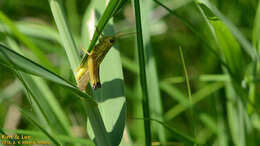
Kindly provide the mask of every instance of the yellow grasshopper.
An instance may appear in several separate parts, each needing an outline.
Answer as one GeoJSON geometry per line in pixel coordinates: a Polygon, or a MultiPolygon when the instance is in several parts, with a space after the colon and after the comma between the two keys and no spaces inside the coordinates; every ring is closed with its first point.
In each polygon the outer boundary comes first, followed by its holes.
{"type": "Polygon", "coordinates": [[[94,48],[89,52],[83,48],[84,50],[88,55],[86,62],[82,62],[81,64],[76,71],[76,79],[78,87],[79,88],[82,90],[84,90],[85,89],[87,85],[89,80],[90,80],[92,88],[95,89],[100,88],[101,86],[99,72],[99,67],[105,56],[110,49],[113,45],[115,43],[115,39],[117,39],[113,36],[102,36],[101,40],[100,38],[98,44],[94,46],[94,48]]]}
{"type": "Polygon", "coordinates": [[[82,62],[76,71],[76,79],[78,88],[80,88],[80,90],[85,90],[89,80],[91,85],[94,90],[101,87],[100,79],[99,70],[100,65],[103,60],[105,56],[114,44],[117,38],[120,36],[125,35],[123,34],[118,33],[117,35],[113,36],[105,36],[101,34],[102,37],[99,40],[98,45],[97,43],[91,51],[92,52],[88,52],[86,49],[82,48],[88,55],[86,61],[82,62]]]}

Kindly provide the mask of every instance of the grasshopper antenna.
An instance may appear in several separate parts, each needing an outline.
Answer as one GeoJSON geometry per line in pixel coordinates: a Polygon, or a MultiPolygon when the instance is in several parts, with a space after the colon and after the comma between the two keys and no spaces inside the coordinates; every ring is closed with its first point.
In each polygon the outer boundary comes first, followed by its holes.
{"type": "Polygon", "coordinates": [[[115,36],[116,38],[123,37],[125,36],[134,34],[135,36],[136,32],[132,32],[126,33],[122,32],[118,32],[115,36]]]}

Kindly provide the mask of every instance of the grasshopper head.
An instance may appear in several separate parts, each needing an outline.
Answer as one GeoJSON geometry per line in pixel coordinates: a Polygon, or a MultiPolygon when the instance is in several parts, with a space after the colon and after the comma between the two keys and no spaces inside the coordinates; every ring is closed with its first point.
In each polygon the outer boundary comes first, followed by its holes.
{"type": "Polygon", "coordinates": [[[102,38],[102,41],[106,42],[106,44],[110,44],[111,46],[115,43],[116,39],[114,36],[106,36],[102,38]]]}

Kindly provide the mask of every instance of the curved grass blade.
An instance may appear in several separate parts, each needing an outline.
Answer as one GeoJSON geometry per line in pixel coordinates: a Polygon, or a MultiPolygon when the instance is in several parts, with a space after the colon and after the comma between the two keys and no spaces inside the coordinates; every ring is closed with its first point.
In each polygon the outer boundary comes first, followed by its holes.
{"type": "Polygon", "coordinates": [[[0,20],[6,24],[10,29],[16,38],[17,38],[31,50],[40,62],[42,64],[53,71],[57,71],[56,70],[49,60],[39,48],[32,43],[30,39],[29,39],[19,31],[10,19],[1,11],[0,12],[0,20]]]}
{"type": "Polygon", "coordinates": [[[216,17],[207,6],[202,3],[198,5],[201,11],[201,13],[205,13],[206,18],[205,18],[209,25],[209,27],[213,27],[212,34],[214,37],[215,35],[215,40],[218,45],[219,49],[218,51],[224,56],[224,59],[230,70],[229,71],[232,76],[231,77],[237,81],[241,81],[244,77],[244,69],[245,71],[244,59],[242,51],[238,43],[230,31],[226,26],[221,20],[217,19],[217,15],[216,17]]]}
{"type": "Polygon", "coordinates": [[[56,136],[53,136],[55,135],[44,128],[46,127],[44,127],[40,124],[38,123],[41,123],[37,121],[33,115],[26,111],[20,108],[19,108],[25,118],[31,123],[37,127],[44,133],[45,133],[45,134],[55,145],[59,146],[62,144],[57,140],[56,136]]]}
{"type": "MultiPolygon", "coordinates": [[[[34,104],[36,101],[37,105],[33,105],[32,106],[38,117],[43,119],[40,121],[46,121],[45,126],[50,128],[54,130],[58,133],[63,133],[71,136],[69,122],[67,118],[63,112],[60,106],[50,89],[46,83],[43,79],[32,76],[25,73],[21,73],[21,80],[26,88],[28,88],[27,91],[33,96],[29,96],[28,98],[32,97],[31,101],[33,101],[32,103],[34,104]],[[44,116],[44,115],[48,115],[49,116],[44,116]],[[40,108],[41,110],[38,109],[40,108]]],[[[19,48],[15,42],[15,41],[10,38],[7,37],[7,41],[8,43],[15,51],[20,53],[20,52],[19,48]]]]}
{"type": "Polygon", "coordinates": [[[228,28],[230,31],[235,37],[238,41],[243,47],[243,48],[248,54],[251,58],[253,61],[257,61],[259,58],[258,59],[258,54],[254,46],[252,46],[249,42],[238,29],[238,28],[229,21],[220,11],[207,0],[195,0],[196,3],[202,7],[206,7],[210,9],[213,13],[211,14],[214,14],[216,19],[218,17],[228,28]]]}
{"type": "Polygon", "coordinates": [[[42,77],[69,89],[74,93],[81,97],[83,97],[89,101],[93,101],[90,96],[85,93],[84,93],[81,91],[74,85],[62,78],[56,74],[39,65],[32,61],[20,55],[8,48],[4,45],[0,43],[0,60],[2,60],[0,63],[1,64],[11,68],[15,67],[15,71],[17,69],[34,75],[42,77]]]}
{"type": "Polygon", "coordinates": [[[246,40],[242,40],[245,42],[241,42],[242,34],[236,30],[235,26],[234,26],[228,21],[226,19],[217,9],[208,3],[203,2],[199,1],[197,5],[206,22],[208,22],[209,27],[213,29],[211,32],[213,36],[216,36],[215,39],[223,56],[231,70],[228,73],[232,79],[232,82],[227,82],[225,90],[227,101],[227,109],[229,129],[231,134],[231,137],[235,145],[240,146],[246,145],[250,145],[250,140],[248,139],[252,133],[250,129],[251,125],[250,123],[247,123],[248,113],[243,111],[246,109],[246,103],[249,103],[248,98],[245,94],[246,89],[241,86],[241,82],[245,75],[245,60],[241,49],[237,41],[238,40],[250,56],[254,63],[257,59],[258,53],[254,54],[256,50],[250,46],[246,46],[248,42],[246,40]],[[234,35],[236,38],[235,40],[234,35]]]}

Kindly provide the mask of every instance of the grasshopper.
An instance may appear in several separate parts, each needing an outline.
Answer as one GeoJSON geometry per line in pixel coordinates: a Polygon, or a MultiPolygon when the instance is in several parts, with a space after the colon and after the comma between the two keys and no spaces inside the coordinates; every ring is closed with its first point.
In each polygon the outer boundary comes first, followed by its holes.
{"type": "MultiPolygon", "coordinates": [[[[76,72],[76,79],[78,87],[81,90],[85,90],[86,87],[90,79],[90,83],[93,89],[96,90],[97,88],[101,88],[100,78],[99,71],[100,65],[106,55],[111,48],[114,44],[117,38],[124,35],[128,35],[126,34],[119,33],[114,36],[103,36],[105,35],[101,34],[102,37],[99,40],[98,45],[97,43],[91,51],[92,52],[88,52],[86,49],[82,48],[83,51],[88,54],[86,61],[83,61],[77,69],[76,72]]],[[[132,33],[127,33],[130,34],[132,33]]]]}
{"type": "Polygon", "coordinates": [[[78,87],[79,88],[82,90],[84,90],[85,89],[87,85],[89,80],[91,85],[94,90],[98,88],[101,88],[100,78],[99,71],[100,65],[103,60],[105,56],[114,44],[116,39],[116,36],[107,36],[101,35],[103,36],[99,39],[99,43],[96,45],[94,47],[90,52],[83,48],[84,52],[88,54],[88,56],[85,62],[82,62],[80,66],[77,68],[76,73],[76,79],[78,87]]]}

